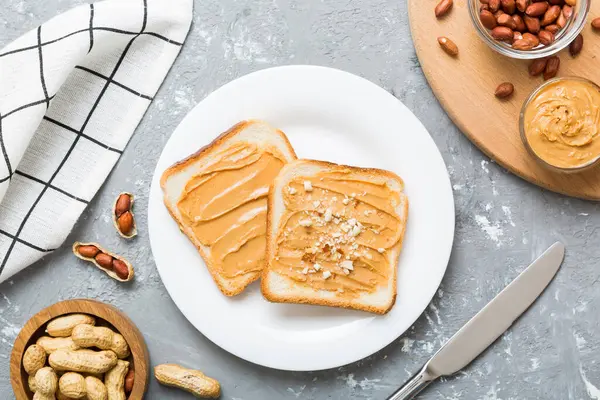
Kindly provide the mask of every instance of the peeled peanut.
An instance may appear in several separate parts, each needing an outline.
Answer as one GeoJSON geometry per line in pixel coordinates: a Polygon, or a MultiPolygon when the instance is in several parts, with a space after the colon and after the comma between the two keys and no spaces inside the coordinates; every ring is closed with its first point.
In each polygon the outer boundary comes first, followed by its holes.
{"type": "Polygon", "coordinates": [[[532,46],[532,47],[536,47],[539,45],[540,41],[538,37],[528,32],[523,34],[523,39],[527,40],[527,41],[531,42],[532,46]]]}
{"type": "Polygon", "coordinates": [[[492,13],[488,10],[482,10],[480,13],[480,19],[483,25],[488,29],[493,29],[497,26],[497,22],[496,19],[492,13]]]}
{"type": "Polygon", "coordinates": [[[51,367],[58,371],[67,371],[89,373],[105,373],[117,364],[117,355],[112,351],[99,351],[99,352],[84,350],[78,350],[74,351],[66,350],[58,350],[50,354],[48,361],[51,367]]]}
{"type": "Polygon", "coordinates": [[[499,11],[501,4],[501,0],[489,0],[488,4],[491,12],[495,13],[495,12],[499,11]]]}
{"type": "Polygon", "coordinates": [[[79,249],[79,253],[83,256],[89,258],[93,258],[101,251],[95,246],[91,245],[88,245],[84,246],[80,246],[79,249]]]}
{"type": "Polygon", "coordinates": [[[453,5],[453,0],[441,0],[436,6],[434,11],[437,18],[440,18],[444,16],[449,12],[453,5]]]}
{"type": "Polygon", "coordinates": [[[113,259],[112,262],[112,270],[116,273],[118,277],[124,280],[128,278],[129,274],[129,269],[127,265],[122,261],[117,259],[113,259]]]}
{"type": "Polygon", "coordinates": [[[529,74],[532,76],[537,76],[541,74],[545,70],[547,62],[547,59],[543,58],[541,59],[537,59],[531,62],[528,69],[529,69],[529,74]]]}
{"type": "Polygon", "coordinates": [[[574,57],[578,55],[581,51],[584,43],[584,39],[582,34],[579,34],[571,44],[570,43],[569,50],[570,54],[574,57]]]}
{"type": "Polygon", "coordinates": [[[538,35],[539,39],[539,41],[543,44],[547,46],[554,42],[555,39],[554,34],[546,30],[542,30],[538,35]]]}
{"type": "Polygon", "coordinates": [[[37,371],[45,366],[46,360],[46,352],[40,345],[34,344],[27,348],[24,354],[22,363],[25,370],[29,375],[34,375],[37,371]]]}
{"type": "Polygon", "coordinates": [[[125,378],[124,385],[124,389],[127,394],[128,394],[132,391],[135,381],[135,373],[133,368],[130,368],[125,378]]]}
{"type": "Polygon", "coordinates": [[[444,51],[451,56],[457,56],[459,51],[457,46],[453,41],[446,37],[438,37],[438,42],[444,51]]]}
{"type": "Polygon", "coordinates": [[[511,40],[513,37],[513,32],[510,28],[501,26],[498,26],[491,31],[491,34],[494,39],[499,40],[505,41],[506,40],[511,40]]]}
{"type": "Polygon", "coordinates": [[[527,8],[525,12],[528,16],[533,17],[539,17],[545,14],[549,7],[549,4],[546,2],[536,2],[531,4],[527,7],[527,8]]]}
{"type": "Polygon", "coordinates": [[[191,393],[198,397],[209,398],[218,398],[220,395],[220,383],[214,379],[208,377],[201,372],[196,370],[188,369],[176,364],[163,364],[155,367],[154,372],[156,378],[161,384],[182,389],[191,393]]]}
{"type": "Polygon", "coordinates": [[[129,368],[129,362],[121,360],[118,360],[117,364],[111,370],[106,373],[104,383],[106,387],[108,394],[108,400],[126,400],[126,396],[124,388],[125,378],[129,368]]]}
{"type": "Polygon", "coordinates": [[[548,58],[546,66],[543,75],[544,80],[547,80],[555,77],[559,69],[560,65],[560,61],[559,57],[555,56],[553,56],[548,58]]]}
{"type": "Polygon", "coordinates": [[[527,28],[530,33],[535,34],[539,33],[539,32],[541,28],[540,20],[537,18],[531,17],[527,15],[524,15],[523,17],[525,24],[527,28]]]}
{"type": "Polygon", "coordinates": [[[512,95],[514,91],[514,86],[512,83],[508,82],[502,82],[497,88],[495,92],[495,96],[498,98],[506,98],[512,95]]]}
{"type": "MultiPolygon", "coordinates": [[[[127,239],[130,239],[137,235],[137,230],[135,222],[134,215],[132,210],[134,202],[134,196],[130,193],[124,192],[120,193],[113,206],[113,223],[119,235],[127,239]]],[[[444,1],[452,1],[450,0],[441,0],[444,1]]]]}
{"type": "Polygon", "coordinates": [[[104,253],[101,253],[96,255],[95,259],[98,264],[102,267],[109,270],[112,270],[112,265],[113,257],[109,255],[104,253]]]}
{"type": "Polygon", "coordinates": [[[125,358],[130,354],[128,345],[122,335],[119,334],[106,327],[94,327],[96,326],[82,324],[77,326],[73,331],[72,337],[74,342],[81,348],[96,347],[105,350],[112,350],[116,354],[118,358],[125,358]]]}
{"type": "Polygon", "coordinates": [[[131,207],[131,197],[130,195],[126,193],[122,193],[118,197],[114,207],[115,216],[118,217],[120,216],[127,211],[129,211],[131,207]]]}
{"type": "Polygon", "coordinates": [[[48,367],[44,367],[37,371],[35,375],[35,385],[36,391],[35,393],[41,396],[50,396],[54,397],[55,393],[57,389],[58,382],[58,378],[56,372],[52,368],[48,367]]]}
{"type": "Polygon", "coordinates": [[[36,344],[42,347],[46,353],[46,354],[50,354],[58,350],[76,350],[80,348],[73,342],[72,337],[58,338],[54,338],[46,336],[41,336],[36,342],[36,344]]]}
{"type": "Polygon", "coordinates": [[[71,314],[65,316],[56,318],[50,321],[47,326],[46,331],[50,336],[57,337],[67,337],[71,336],[71,332],[76,325],[82,324],[86,324],[95,325],[95,318],[89,315],[85,314],[71,314]]]}
{"type": "Polygon", "coordinates": [[[557,5],[553,5],[546,11],[541,21],[541,25],[544,26],[548,25],[554,22],[562,12],[562,11],[561,7],[557,5]]]}
{"type": "Polygon", "coordinates": [[[119,230],[122,234],[127,236],[130,235],[133,228],[133,216],[131,212],[127,211],[121,215],[117,220],[117,222],[119,230]]]}

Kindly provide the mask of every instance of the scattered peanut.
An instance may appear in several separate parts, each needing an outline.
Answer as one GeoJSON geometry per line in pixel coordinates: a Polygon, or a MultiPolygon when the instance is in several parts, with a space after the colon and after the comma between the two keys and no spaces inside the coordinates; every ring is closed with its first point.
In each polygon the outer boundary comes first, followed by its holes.
{"type": "Polygon", "coordinates": [[[441,0],[434,9],[436,18],[440,18],[444,16],[449,12],[453,5],[453,0],[441,0]]]}
{"type": "Polygon", "coordinates": [[[155,367],[154,372],[155,376],[159,383],[165,385],[179,388],[187,391],[198,397],[207,398],[218,398],[220,395],[220,384],[215,380],[206,376],[201,372],[196,370],[188,369],[176,364],[163,364],[155,367]]]}
{"type": "Polygon", "coordinates": [[[444,51],[448,54],[452,56],[457,56],[459,51],[457,46],[453,41],[446,37],[438,37],[438,42],[444,51]]]}
{"type": "Polygon", "coordinates": [[[592,28],[596,30],[600,30],[600,17],[596,17],[598,18],[593,19],[591,23],[592,28]]]}
{"type": "Polygon", "coordinates": [[[97,267],[113,278],[122,282],[130,281],[134,276],[134,272],[133,268],[129,262],[123,258],[104,250],[101,246],[95,243],[85,243],[75,242],[72,249],[74,254],[80,259],[91,262],[97,267]]]}
{"type": "Polygon", "coordinates": [[[44,367],[37,371],[35,375],[35,385],[34,385],[36,389],[35,393],[41,396],[50,396],[54,397],[55,393],[57,389],[58,382],[58,378],[56,372],[52,368],[48,367],[44,367]]]}
{"type": "Polygon", "coordinates": [[[495,96],[498,98],[506,98],[512,95],[514,91],[514,86],[512,83],[508,82],[502,82],[497,88],[495,92],[495,96]]]}
{"type": "Polygon", "coordinates": [[[133,368],[130,368],[125,378],[124,387],[124,389],[126,393],[127,394],[131,393],[132,390],[135,382],[135,372],[133,368]]]}
{"type": "Polygon", "coordinates": [[[71,337],[65,338],[54,338],[46,336],[41,336],[36,342],[36,344],[42,347],[46,353],[46,354],[50,354],[58,350],[78,350],[79,348],[73,341],[71,337]]]}
{"type": "Polygon", "coordinates": [[[546,67],[547,61],[547,59],[543,58],[541,59],[537,59],[533,61],[532,62],[529,67],[529,74],[532,76],[537,76],[543,73],[546,67]]]}
{"type": "Polygon", "coordinates": [[[67,337],[71,336],[72,331],[75,326],[80,324],[84,324],[95,325],[95,318],[89,315],[85,314],[71,314],[65,316],[56,318],[49,322],[47,326],[46,331],[50,336],[57,337],[67,337]]]}
{"type": "Polygon", "coordinates": [[[63,394],[69,398],[78,399],[84,398],[86,395],[85,378],[81,374],[73,372],[67,372],[61,376],[58,383],[59,391],[63,394]]]}
{"type": "Polygon", "coordinates": [[[81,348],[96,347],[102,350],[110,350],[114,351],[118,358],[126,358],[129,354],[129,348],[123,336],[106,327],[96,327],[92,325],[82,324],[73,329],[72,338],[75,343],[81,348]]]}
{"type": "Polygon", "coordinates": [[[551,56],[553,57],[548,58],[545,70],[544,71],[543,76],[544,80],[547,80],[552,78],[555,77],[559,69],[560,65],[560,59],[556,56],[551,56]]]}
{"type": "Polygon", "coordinates": [[[24,354],[22,363],[25,370],[29,375],[34,375],[37,371],[45,366],[46,360],[46,352],[40,345],[34,344],[27,348],[24,354]]]}
{"type": "Polygon", "coordinates": [[[125,377],[128,371],[129,366],[129,362],[121,360],[118,360],[117,364],[111,370],[106,373],[104,383],[106,387],[108,394],[108,400],[125,400],[126,398],[124,387],[125,377]]]}
{"type": "Polygon", "coordinates": [[[581,51],[583,47],[584,41],[583,35],[580,33],[570,45],[569,48],[570,55],[574,57],[578,55],[581,51]]]}
{"type": "Polygon", "coordinates": [[[50,354],[48,361],[51,367],[58,371],[68,371],[90,373],[105,373],[117,364],[117,355],[112,351],[102,351],[96,352],[92,351],[80,350],[73,351],[69,350],[58,350],[50,354]]]}
{"type": "MultiPolygon", "coordinates": [[[[133,194],[124,192],[119,195],[114,204],[113,209],[113,222],[119,234],[123,237],[129,239],[137,235],[137,230],[134,217],[132,210],[134,201],[133,194]]],[[[441,0],[444,1],[448,0],[441,0]]]]}

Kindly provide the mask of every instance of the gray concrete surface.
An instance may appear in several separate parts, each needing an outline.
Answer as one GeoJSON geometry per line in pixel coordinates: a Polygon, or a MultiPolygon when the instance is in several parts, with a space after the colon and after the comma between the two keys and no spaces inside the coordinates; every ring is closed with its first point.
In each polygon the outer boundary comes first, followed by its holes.
{"type": "MultiPolygon", "coordinates": [[[[423,76],[411,42],[405,0],[312,0],[208,0],[196,2],[193,28],[183,51],[118,164],[61,249],[0,286],[0,399],[13,399],[9,378],[9,357],[16,334],[31,315],[42,308],[65,298],[90,297],[117,305],[131,317],[146,336],[153,363],[171,361],[196,366],[222,381],[224,400],[301,399],[383,399],[415,371],[448,338],[521,270],[526,263],[557,238],[567,244],[567,257],[554,282],[537,303],[488,351],[460,374],[432,385],[420,398],[428,400],[600,399],[600,363],[598,357],[600,310],[600,212],[597,204],[553,194],[528,184],[489,161],[453,125],[436,100],[423,76]],[[424,122],[444,156],[454,188],[457,217],[456,238],[450,265],[439,291],[425,313],[405,335],[380,352],[364,360],[339,369],[315,373],[280,372],[252,365],[221,350],[196,331],[175,307],[158,276],[149,246],[145,212],[137,212],[140,235],[132,245],[117,238],[107,217],[114,195],[124,189],[137,193],[137,208],[144,211],[153,169],[163,146],[185,114],[215,88],[241,75],[270,66],[301,63],[325,65],[347,70],[365,77],[387,89],[406,104],[424,122]],[[137,278],[132,285],[121,285],[77,261],[70,252],[70,243],[78,239],[104,242],[108,248],[127,255],[137,267],[137,278]]],[[[0,47],[54,15],[85,1],[79,0],[4,0],[0,12],[0,47]]],[[[146,399],[188,399],[192,396],[158,386],[153,380],[146,399]]]]}

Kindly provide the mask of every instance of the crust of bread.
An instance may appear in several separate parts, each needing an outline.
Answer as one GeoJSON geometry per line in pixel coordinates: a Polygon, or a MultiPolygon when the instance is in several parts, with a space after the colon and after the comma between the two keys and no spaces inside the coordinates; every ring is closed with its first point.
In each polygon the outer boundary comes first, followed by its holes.
{"type": "Polygon", "coordinates": [[[369,174],[395,180],[401,187],[400,192],[403,194],[404,184],[403,180],[396,174],[390,171],[380,169],[351,166],[316,160],[299,159],[284,166],[274,183],[270,187],[268,199],[267,234],[267,264],[262,273],[261,284],[261,290],[264,297],[271,302],[288,303],[295,303],[336,307],[359,310],[379,314],[385,314],[391,310],[395,303],[397,295],[397,268],[398,260],[404,239],[407,223],[409,202],[407,196],[403,196],[402,208],[397,214],[404,219],[397,244],[388,251],[388,259],[393,260],[391,284],[392,292],[386,304],[379,306],[368,305],[360,299],[346,299],[335,296],[331,298],[327,298],[320,295],[329,292],[312,290],[311,295],[276,292],[272,290],[271,285],[273,279],[279,279],[287,282],[292,292],[297,284],[292,280],[271,270],[271,263],[275,255],[275,241],[279,227],[275,226],[273,211],[278,188],[278,184],[288,170],[307,165],[313,165],[328,169],[347,168],[356,173],[369,174]]]}
{"type": "MultiPolygon", "coordinates": [[[[210,143],[184,159],[177,162],[165,170],[161,177],[160,184],[164,194],[163,200],[166,207],[172,217],[177,223],[181,232],[187,236],[194,245],[205,262],[210,273],[221,292],[227,296],[234,296],[240,294],[247,286],[261,277],[261,271],[247,273],[241,281],[233,288],[229,288],[227,284],[228,280],[219,275],[208,254],[198,240],[196,240],[191,230],[186,225],[182,223],[174,209],[174,205],[168,200],[166,192],[166,183],[170,177],[202,158],[208,156],[213,152],[218,150],[230,140],[251,125],[257,123],[263,123],[263,121],[257,120],[246,120],[238,123],[225,132],[221,134],[210,143]]],[[[280,130],[274,129],[284,140],[288,151],[295,160],[297,158],[296,154],[286,135],[280,130]]]]}

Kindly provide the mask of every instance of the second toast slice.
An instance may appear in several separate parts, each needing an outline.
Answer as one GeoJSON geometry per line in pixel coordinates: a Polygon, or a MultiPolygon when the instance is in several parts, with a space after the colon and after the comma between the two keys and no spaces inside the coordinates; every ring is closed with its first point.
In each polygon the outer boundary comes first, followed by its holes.
{"type": "Polygon", "coordinates": [[[401,178],[389,171],[345,166],[320,161],[298,160],[284,166],[270,190],[267,241],[267,266],[263,272],[261,286],[263,294],[269,301],[325,305],[357,309],[383,314],[393,307],[396,297],[397,263],[405,232],[408,214],[408,200],[403,191],[404,184],[401,178]]]}

